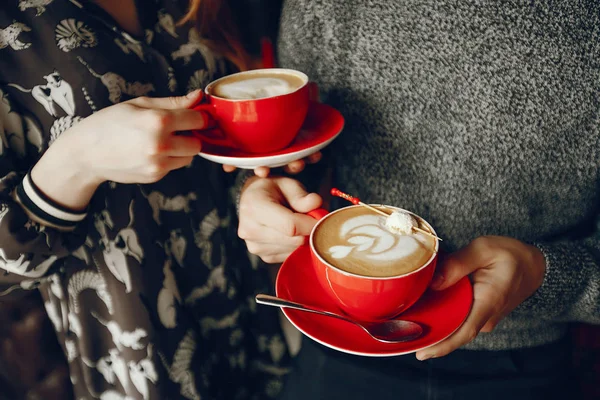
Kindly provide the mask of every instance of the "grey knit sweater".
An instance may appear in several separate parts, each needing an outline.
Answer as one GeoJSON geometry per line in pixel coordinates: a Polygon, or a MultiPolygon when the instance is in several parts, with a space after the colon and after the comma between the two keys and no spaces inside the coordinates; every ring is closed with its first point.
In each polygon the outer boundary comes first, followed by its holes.
{"type": "Polygon", "coordinates": [[[447,250],[453,251],[481,235],[504,235],[537,244],[546,256],[547,272],[542,287],[504,320],[492,333],[483,333],[465,348],[494,350],[534,346],[556,340],[566,332],[566,321],[600,322],[600,236],[597,225],[600,208],[600,6],[596,0],[579,1],[343,0],[287,0],[284,6],[279,46],[281,66],[304,70],[321,87],[323,100],[339,109],[348,121],[344,132],[334,144],[335,184],[367,201],[398,205],[416,212],[432,223],[443,238],[447,250]]]}

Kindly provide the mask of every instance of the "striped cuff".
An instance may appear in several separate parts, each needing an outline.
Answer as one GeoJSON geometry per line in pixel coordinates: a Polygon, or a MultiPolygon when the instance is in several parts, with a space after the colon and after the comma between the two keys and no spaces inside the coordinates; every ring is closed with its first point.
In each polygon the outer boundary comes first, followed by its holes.
{"type": "Polygon", "coordinates": [[[45,195],[35,184],[32,180],[29,172],[20,184],[15,189],[16,199],[26,211],[30,218],[41,224],[65,231],[70,231],[74,230],[78,223],[85,219],[87,215],[87,211],[77,211],[71,210],[60,205],[45,195]]]}

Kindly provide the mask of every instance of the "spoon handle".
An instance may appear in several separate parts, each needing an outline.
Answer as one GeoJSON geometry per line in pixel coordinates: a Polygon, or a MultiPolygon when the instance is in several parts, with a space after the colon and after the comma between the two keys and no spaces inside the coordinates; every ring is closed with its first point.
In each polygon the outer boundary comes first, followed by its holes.
{"type": "Polygon", "coordinates": [[[264,294],[256,294],[255,300],[257,303],[272,306],[284,308],[289,308],[313,313],[323,315],[340,319],[349,322],[356,324],[356,322],[344,316],[330,312],[319,309],[315,307],[305,305],[282,299],[277,297],[264,294]]]}

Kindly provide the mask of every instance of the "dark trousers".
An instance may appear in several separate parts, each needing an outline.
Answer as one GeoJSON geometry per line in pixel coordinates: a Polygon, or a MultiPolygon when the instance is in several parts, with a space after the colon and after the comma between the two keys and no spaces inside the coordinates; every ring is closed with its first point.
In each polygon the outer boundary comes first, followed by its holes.
{"type": "Polygon", "coordinates": [[[420,362],[413,354],[388,358],[371,358],[348,355],[331,350],[304,337],[301,351],[295,361],[295,368],[288,380],[281,400],[302,400],[335,399],[352,400],[365,399],[369,400],[472,399],[545,400],[554,399],[569,400],[581,398],[576,392],[571,370],[571,346],[568,340],[534,348],[505,351],[456,351],[445,357],[420,362]]]}

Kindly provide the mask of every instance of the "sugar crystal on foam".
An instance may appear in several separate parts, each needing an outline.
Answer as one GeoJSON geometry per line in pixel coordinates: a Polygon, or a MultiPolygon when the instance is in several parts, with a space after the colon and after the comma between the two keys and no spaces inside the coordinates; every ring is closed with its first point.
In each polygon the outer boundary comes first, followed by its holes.
{"type": "Polygon", "coordinates": [[[395,233],[400,234],[408,234],[412,233],[413,227],[418,227],[418,224],[415,218],[411,215],[405,212],[395,211],[387,217],[385,223],[386,228],[395,233]]]}

